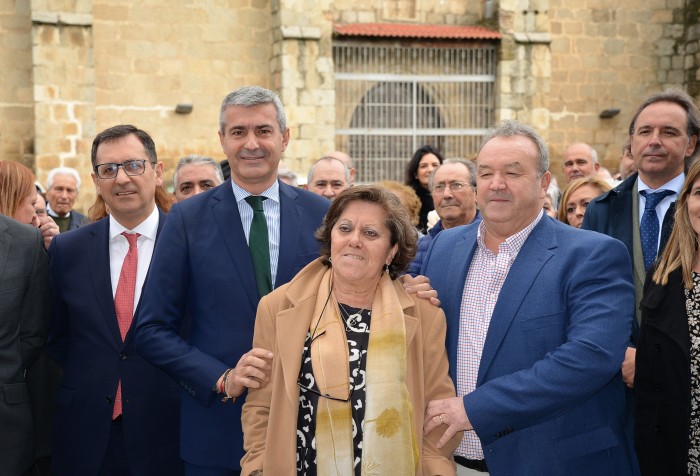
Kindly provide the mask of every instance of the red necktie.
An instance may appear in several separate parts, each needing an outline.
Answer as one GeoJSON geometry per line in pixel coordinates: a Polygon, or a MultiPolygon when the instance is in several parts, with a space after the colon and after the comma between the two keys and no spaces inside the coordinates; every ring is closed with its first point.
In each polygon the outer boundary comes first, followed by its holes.
{"type": "MultiPolygon", "coordinates": [[[[133,315],[136,280],[138,259],[137,240],[140,234],[124,232],[122,234],[127,240],[129,244],[129,249],[124,260],[121,270],[114,300],[116,314],[122,340],[124,340],[132,321],[133,315]]],[[[121,380],[119,380],[113,411],[113,419],[122,414],[121,380]]]]}

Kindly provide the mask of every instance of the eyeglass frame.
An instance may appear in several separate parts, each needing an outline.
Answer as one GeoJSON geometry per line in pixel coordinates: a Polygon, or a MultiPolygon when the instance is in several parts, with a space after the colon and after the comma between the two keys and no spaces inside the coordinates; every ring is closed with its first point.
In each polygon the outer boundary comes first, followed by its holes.
{"type": "Polygon", "coordinates": [[[116,179],[119,172],[119,168],[121,167],[125,174],[130,177],[139,176],[144,174],[146,170],[145,163],[148,162],[153,166],[155,166],[155,163],[149,160],[143,159],[131,159],[125,161],[121,163],[106,163],[95,165],[93,169],[98,178],[105,180],[116,179]],[[102,176],[99,171],[99,167],[107,166],[105,165],[115,166],[117,167],[116,172],[114,176],[106,177],[102,176]],[[125,165],[140,162],[143,168],[140,173],[129,173],[125,167],[125,165]]]}
{"type": "Polygon", "coordinates": [[[432,189],[431,188],[431,193],[444,194],[445,189],[449,188],[452,193],[462,191],[466,186],[473,187],[472,183],[468,183],[457,181],[455,181],[448,184],[442,184],[434,185],[432,189]],[[454,186],[458,186],[455,190],[454,186]]]}
{"type": "MultiPolygon", "coordinates": [[[[297,386],[316,395],[330,400],[347,403],[351,402],[355,387],[355,382],[354,378],[350,389],[348,397],[345,399],[334,397],[329,394],[324,394],[319,391],[305,385],[301,381],[304,364],[307,354],[310,355],[311,346],[315,339],[316,332],[322,316],[328,304],[332,291],[332,287],[311,335],[308,346],[302,354],[301,363],[299,373],[297,380],[297,386]]],[[[362,368],[363,351],[364,349],[360,346],[359,350],[358,369],[362,368]]]]}

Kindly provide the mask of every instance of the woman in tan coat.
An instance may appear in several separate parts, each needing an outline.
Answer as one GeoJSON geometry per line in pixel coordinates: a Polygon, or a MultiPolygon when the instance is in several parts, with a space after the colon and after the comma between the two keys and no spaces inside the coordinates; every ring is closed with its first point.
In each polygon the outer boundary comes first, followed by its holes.
{"type": "Polygon", "coordinates": [[[253,346],[274,350],[271,382],[263,388],[249,390],[242,416],[246,454],[242,460],[242,475],[455,475],[452,453],[462,436],[458,434],[442,449],[435,448],[442,430],[423,435],[423,415],[428,401],[455,395],[444,345],[446,328],[443,311],[407,293],[395,279],[405,270],[416,252],[416,234],[397,197],[378,187],[357,186],[341,193],[334,201],[317,236],[322,245],[321,257],[308,265],[289,283],[260,300],[253,346]]]}

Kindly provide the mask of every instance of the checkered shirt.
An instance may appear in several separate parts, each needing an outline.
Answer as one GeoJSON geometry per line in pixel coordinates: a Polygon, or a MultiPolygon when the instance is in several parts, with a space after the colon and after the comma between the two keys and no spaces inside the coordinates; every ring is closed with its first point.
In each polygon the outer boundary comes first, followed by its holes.
{"type": "MultiPolygon", "coordinates": [[[[461,397],[475,390],[481,358],[492,314],[504,282],[516,257],[532,230],[544,215],[541,211],[532,223],[519,232],[509,237],[499,245],[497,255],[488,249],[484,243],[485,223],[479,225],[477,236],[477,246],[469,268],[461,302],[457,362],[457,395],[461,397]]],[[[483,448],[478,437],[474,431],[467,431],[455,453],[466,458],[479,460],[484,458],[483,448]]]]}

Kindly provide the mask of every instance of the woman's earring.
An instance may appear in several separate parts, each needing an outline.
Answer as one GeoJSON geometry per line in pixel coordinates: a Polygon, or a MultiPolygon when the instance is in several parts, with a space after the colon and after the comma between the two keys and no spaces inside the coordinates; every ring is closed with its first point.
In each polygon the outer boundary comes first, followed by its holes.
{"type": "Polygon", "coordinates": [[[332,264],[332,259],[329,255],[328,259],[328,263],[331,264],[332,264]]]}

